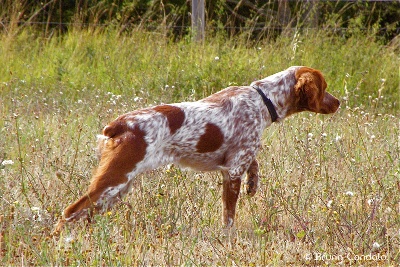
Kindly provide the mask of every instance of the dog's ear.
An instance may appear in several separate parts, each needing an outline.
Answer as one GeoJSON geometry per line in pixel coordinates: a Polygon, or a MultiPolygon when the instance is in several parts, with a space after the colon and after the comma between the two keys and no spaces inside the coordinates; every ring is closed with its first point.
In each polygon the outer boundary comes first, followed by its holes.
{"type": "Polygon", "coordinates": [[[294,87],[296,95],[299,95],[300,91],[300,89],[301,91],[306,81],[303,77],[300,77],[297,81],[294,87]]]}
{"type": "Polygon", "coordinates": [[[320,94],[320,90],[318,89],[318,85],[319,81],[315,74],[307,69],[303,69],[296,75],[297,80],[294,86],[294,90],[295,94],[298,98],[298,103],[299,107],[303,110],[316,111],[319,109],[319,99],[322,94],[320,94]]]}
{"type": "Polygon", "coordinates": [[[311,72],[303,72],[298,78],[296,83],[294,87],[296,95],[298,95],[301,93],[309,94],[316,89],[317,89],[316,86],[313,75],[311,72]]]}

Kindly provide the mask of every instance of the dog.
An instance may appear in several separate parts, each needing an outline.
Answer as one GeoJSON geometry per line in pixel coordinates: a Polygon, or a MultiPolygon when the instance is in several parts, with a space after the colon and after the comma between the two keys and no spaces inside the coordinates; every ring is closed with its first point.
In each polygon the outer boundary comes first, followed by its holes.
{"type": "Polygon", "coordinates": [[[129,191],[137,174],[171,163],[201,171],[221,171],[223,178],[222,202],[223,206],[222,223],[228,229],[234,224],[236,205],[242,181],[244,178],[244,190],[250,197],[256,193],[259,181],[259,165],[256,158],[260,145],[263,130],[274,122],[279,122],[290,115],[303,111],[327,114],[336,112],[340,105],[339,99],[326,92],[327,84],[321,72],[312,68],[301,66],[294,66],[275,74],[254,82],[249,86],[231,86],[196,102],[186,102],[171,104],[165,104],[133,111],[120,116],[103,129],[102,134],[98,136],[98,149],[100,156],[99,166],[95,172],[87,191],[83,196],[64,210],[61,218],[55,228],[55,232],[60,232],[64,224],[82,218],[90,218],[96,213],[100,213],[109,209],[129,191]]]}

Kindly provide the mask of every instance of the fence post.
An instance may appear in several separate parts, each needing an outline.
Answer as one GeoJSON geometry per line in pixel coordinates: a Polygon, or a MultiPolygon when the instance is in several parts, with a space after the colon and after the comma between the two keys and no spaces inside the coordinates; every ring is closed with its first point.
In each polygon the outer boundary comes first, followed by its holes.
{"type": "Polygon", "coordinates": [[[192,12],[191,16],[192,28],[193,39],[197,41],[203,41],[205,36],[205,12],[204,14],[205,6],[205,0],[192,0],[192,12]]]}

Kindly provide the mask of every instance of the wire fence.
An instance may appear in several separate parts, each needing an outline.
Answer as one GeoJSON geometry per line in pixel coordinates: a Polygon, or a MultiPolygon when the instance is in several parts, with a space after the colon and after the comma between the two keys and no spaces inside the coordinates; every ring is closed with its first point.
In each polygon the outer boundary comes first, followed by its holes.
{"type": "MultiPolygon", "coordinates": [[[[137,24],[133,23],[128,23],[113,21],[101,22],[61,21],[61,14],[60,16],[60,21],[36,21],[29,19],[16,21],[0,19],[0,30],[6,30],[12,24],[25,27],[36,26],[46,26],[46,30],[52,30],[61,29],[65,30],[71,27],[90,28],[120,27],[122,29],[127,30],[137,28],[149,30],[155,30],[174,31],[183,33],[191,31],[192,27],[187,24],[183,25],[162,23],[149,22],[143,21],[137,24]]],[[[333,24],[319,23],[305,23],[296,25],[289,23],[284,25],[280,23],[268,23],[268,21],[257,23],[251,25],[243,23],[243,25],[234,25],[234,23],[228,23],[223,26],[217,26],[211,23],[205,27],[206,31],[214,31],[223,30],[235,32],[246,31],[262,32],[263,31],[282,31],[309,30],[323,29],[323,30],[335,32],[345,32],[353,30],[355,27],[339,25],[340,27],[333,24]]],[[[312,3],[323,2],[338,2],[361,3],[377,2],[398,3],[400,4],[400,0],[299,0],[285,0],[288,2],[312,3]]],[[[396,23],[395,25],[381,26],[377,28],[372,29],[380,33],[390,32],[391,36],[400,34],[400,23],[396,23]]],[[[356,29],[363,31],[368,31],[373,27],[365,26],[360,26],[356,29]]],[[[53,1],[49,1],[46,5],[53,1]]]]}
{"type": "MultiPolygon", "coordinates": [[[[186,25],[162,25],[141,24],[140,26],[133,24],[126,24],[104,23],[95,23],[73,22],[64,22],[48,21],[44,22],[36,21],[30,21],[28,22],[20,22],[19,24],[24,26],[35,25],[43,25],[60,26],[69,27],[73,26],[80,27],[108,27],[117,25],[123,28],[135,27],[136,26],[147,29],[151,30],[162,29],[168,30],[179,29],[190,30],[192,26],[186,25]]],[[[344,31],[351,30],[351,27],[336,27],[323,25],[321,26],[303,26],[295,27],[275,26],[268,25],[264,26],[225,26],[221,27],[213,26],[206,26],[206,29],[211,30],[278,30],[296,30],[301,29],[310,30],[321,29],[335,31],[344,31]]],[[[400,34],[400,27],[390,27],[390,30],[400,34]]],[[[385,31],[389,29],[388,27],[381,27],[374,30],[381,32],[385,31]]],[[[0,22],[0,28],[10,24],[10,21],[4,22],[0,22]]],[[[358,29],[363,30],[367,30],[370,28],[364,27],[358,27],[358,29]]],[[[392,1],[390,0],[378,0],[381,1],[392,1]]],[[[332,0],[325,0],[330,1],[332,0]]]]}

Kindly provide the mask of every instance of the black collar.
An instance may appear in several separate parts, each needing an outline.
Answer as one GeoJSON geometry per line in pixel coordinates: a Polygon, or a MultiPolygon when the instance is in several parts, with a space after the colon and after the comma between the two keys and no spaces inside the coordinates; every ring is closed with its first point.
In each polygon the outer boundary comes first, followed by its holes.
{"type": "Polygon", "coordinates": [[[273,104],[270,99],[266,97],[266,96],[262,91],[257,85],[253,85],[252,87],[259,93],[262,98],[264,103],[267,107],[271,117],[272,122],[275,122],[278,118],[278,116],[275,108],[273,104]]]}

